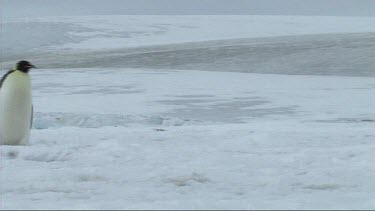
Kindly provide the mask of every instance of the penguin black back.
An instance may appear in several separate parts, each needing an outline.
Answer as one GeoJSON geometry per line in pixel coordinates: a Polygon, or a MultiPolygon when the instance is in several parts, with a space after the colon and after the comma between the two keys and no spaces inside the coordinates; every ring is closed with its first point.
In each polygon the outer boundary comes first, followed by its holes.
{"type": "Polygon", "coordinates": [[[9,75],[15,71],[16,70],[11,70],[9,71],[1,78],[0,83],[0,90],[5,80],[9,75]]]}

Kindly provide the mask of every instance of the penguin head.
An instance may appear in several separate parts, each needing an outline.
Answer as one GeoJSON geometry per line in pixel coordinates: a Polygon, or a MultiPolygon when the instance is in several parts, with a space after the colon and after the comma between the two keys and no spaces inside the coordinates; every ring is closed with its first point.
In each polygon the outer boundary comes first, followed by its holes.
{"type": "Polygon", "coordinates": [[[35,66],[30,63],[31,62],[26,61],[22,60],[24,61],[19,61],[16,65],[15,69],[18,70],[19,70],[23,72],[28,73],[31,68],[36,68],[35,66]]]}

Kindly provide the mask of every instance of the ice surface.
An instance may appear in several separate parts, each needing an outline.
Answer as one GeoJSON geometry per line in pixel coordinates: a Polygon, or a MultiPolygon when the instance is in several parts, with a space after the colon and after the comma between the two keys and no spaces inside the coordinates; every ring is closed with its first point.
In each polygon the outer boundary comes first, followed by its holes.
{"type": "Polygon", "coordinates": [[[374,168],[375,133],[373,129],[375,120],[373,95],[375,82],[373,78],[356,77],[291,76],[217,72],[120,69],[53,69],[33,71],[34,87],[34,108],[36,113],[30,146],[1,146],[1,209],[207,209],[370,209],[375,207],[373,198],[375,169],[374,168]]]}
{"type": "Polygon", "coordinates": [[[122,68],[178,69],[183,70],[201,70],[235,72],[309,75],[375,76],[375,64],[372,54],[375,50],[375,33],[363,33],[359,34],[340,34],[318,35],[290,36],[271,38],[254,38],[212,41],[165,45],[111,50],[63,54],[44,54],[30,57],[35,63],[45,68],[75,68],[80,67],[93,68],[98,67],[107,68],[111,67],[122,68]]]}
{"type": "Polygon", "coordinates": [[[63,17],[33,18],[1,22],[0,41],[2,45],[0,66],[4,69],[11,68],[15,62],[21,59],[31,60],[41,68],[78,68],[82,67],[93,68],[100,67],[201,70],[265,73],[330,75],[365,76],[374,76],[375,67],[372,54],[375,50],[375,18],[331,17],[265,16],[83,16],[79,17],[63,17]]]}
{"type": "Polygon", "coordinates": [[[375,17],[345,17],[293,16],[71,16],[63,17],[58,17],[24,18],[1,21],[0,39],[4,56],[10,53],[19,53],[19,47],[24,46],[24,51],[28,52],[55,51],[60,52],[64,51],[91,50],[102,50],[144,46],[160,45],[192,42],[247,38],[316,34],[343,33],[362,33],[375,31],[375,17]]]}
{"type": "Polygon", "coordinates": [[[98,17],[60,17],[46,19],[18,20],[1,23],[2,30],[1,67],[3,72],[21,58],[26,58],[39,67],[30,73],[33,79],[34,122],[29,146],[0,146],[0,209],[374,209],[375,145],[375,103],[373,99],[375,87],[373,54],[374,48],[374,19],[369,18],[232,16],[226,17],[208,16],[159,16],[104,16],[98,17]],[[17,32],[21,28],[30,34],[28,43],[23,40],[27,34],[17,32]]]}

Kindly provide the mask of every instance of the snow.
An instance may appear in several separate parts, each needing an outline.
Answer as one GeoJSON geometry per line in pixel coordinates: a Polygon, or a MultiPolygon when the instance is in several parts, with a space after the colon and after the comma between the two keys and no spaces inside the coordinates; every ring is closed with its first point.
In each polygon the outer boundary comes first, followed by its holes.
{"type": "MultiPolygon", "coordinates": [[[[66,17],[2,23],[2,27],[30,23],[42,29],[51,29],[45,36],[50,43],[43,46],[34,33],[36,41],[25,44],[19,41],[20,47],[34,48],[32,61],[37,67],[42,58],[47,60],[40,69],[32,69],[33,88],[34,122],[29,146],[0,146],[0,209],[275,209],[374,209],[375,173],[373,153],[375,149],[375,118],[373,97],[375,82],[370,71],[342,70],[338,64],[324,65],[327,61],[316,55],[328,51],[312,39],[318,37],[325,45],[337,36],[329,34],[309,37],[304,34],[371,32],[373,28],[372,18],[225,16],[182,17],[152,16],[95,16],[91,17],[66,17]],[[251,71],[245,73],[223,69],[210,69],[209,64],[213,65],[223,45],[231,44],[233,64],[242,57],[239,49],[248,48],[239,38],[250,38],[258,48],[254,52],[262,52],[264,39],[251,39],[257,36],[272,36],[266,39],[279,43],[297,44],[302,40],[308,40],[309,54],[305,54],[298,47],[292,59],[303,58],[306,63],[300,66],[278,60],[263,60],[266,65],[282,64],[278,74],[258,74],[251,71]],[[118,63],[105,62],[109,57],[120,58],[130,52],[114,51],[118,48],[136,45],[147,45],[154,53],[140,59],[142,48],[134,49],[134,62],[149,58],[149,65],[136,68],[119,67],[118,63]],[[183,60],[189,68],[175,64],[179,49],[163,55],[170,64],[169,69],[157,62],[160,58],[150,59],[151,55],[160,54],[160,50],[178,46],[186,55],[203,56],[203,63],[183,60]],[[133,32],[139,30],[149,34],[147,39],[144,34],[125,37],[121,35],[125,23],[133,32]],[[153,33],[156,24],[171,23],[165,33],[153,33]],[[73,40],[63,38],[55,40],[62,31],[68,31],[73,40]],[[203,45],[200,51],[185,51],[187,47],[203,45]],[[91,48],[87,48],[87,43],[103,40],[103,44],[97,43],[91,48]],[[108,55],[91,52],[105,48],[108,55]],[[66,55],[55,52],[67,47],[66,55]],[[283,35],[295,35],[289,38],[271,37],[283,35]],[[311,68],[313,63],[322,63],[318,68],[311,68]],[[297,74],[298,66],[304,75],[286,75],[297,74]],[[126,39],[117,46],[110,44],[126,39]],[[258,26],[251,30],[243,26],[258,26]],[[55,64],[58,68],[44,68],[55,64]],[[81,58],[81,63],[70,65],[81,58]],[[185,29],[184,25],[198,27],[185,29]],[[72,23],[79,30],[72,30],[72,23]],[[180,46],[171,43],[185,43],[180,46]],[[319,19],[325,21],[317,25],[319,19]],[[233,48],[234,43],[240,48],[233,48]]],[[[365,35],[341,34],[359,42],[337,45],[330,53],[353,49],[360,55],[356,64],[368,68],[363,61],[369,62],[372,32],[365,35]]],[[[17,48],[4,48],[4,52],[12,53],[14,57],[2,57],[2,68],[14,59],[28,54],[17,53],[17,48]]],[[[9,42],[17,42],[21,35],[17,35],[9,42]]],[[[282,44],[272,49],[284,49],[282,44]]],[[[253,54],[246,54],[251,61],[253,54]]],[[[263,66],[257,66],[260,72],[263,66]]]]}
{"type": "Polygon", "coordinates": [[[124,69],[57,69],[33,71],[34,85],[34,105],[36,113],[30,146],[1,146],[1,181],[2,209],[58,209],[231,209],[370,209],[375,205],[373,198],[375,171],[373,167],[375,143],[373,100],[369,100],[374,88],[374,78],[350,77],[293,76],[193,71],[171,71],[124,69]]]}
{"type": "Polygon", "coordinates": [[[39,53],[43,51],[79,51],[113,49],[166,44],[243,38],[266,37],[330,33],[353,33],[374,32],[375,26],[375,17],[352,17],[286,16],[127,16],[122,15],[118,16],[74,16],[7,19],[2,22],[2,40],[4,54],[14,51],[17,45],[21,46],[39,53]],[[25,33],[18,33],[20,31],[25,33]]]}

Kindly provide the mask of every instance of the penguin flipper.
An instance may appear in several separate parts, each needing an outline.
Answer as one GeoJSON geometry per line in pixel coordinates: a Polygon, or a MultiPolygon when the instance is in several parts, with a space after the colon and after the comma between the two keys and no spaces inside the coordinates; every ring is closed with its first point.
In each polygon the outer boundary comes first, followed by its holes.
{"type": "Polygon", "coordinates": [[[0,81],[0,88],[1,88],[5,80],[11,73],[15,71],[16,70],[11,70],[9,71],[5,74],[3,76],[0,81]]]}

